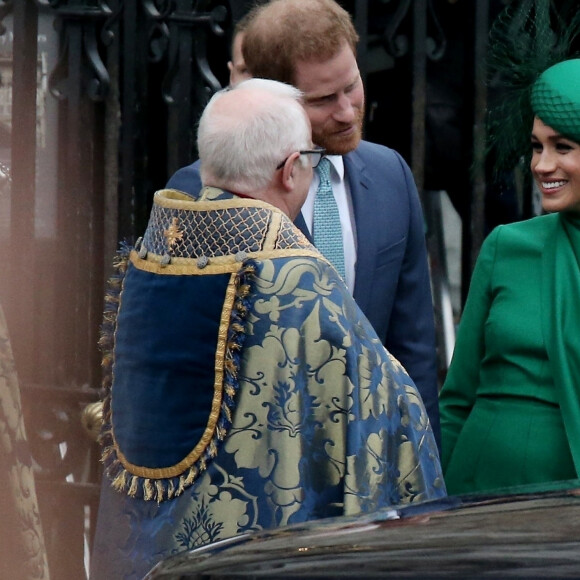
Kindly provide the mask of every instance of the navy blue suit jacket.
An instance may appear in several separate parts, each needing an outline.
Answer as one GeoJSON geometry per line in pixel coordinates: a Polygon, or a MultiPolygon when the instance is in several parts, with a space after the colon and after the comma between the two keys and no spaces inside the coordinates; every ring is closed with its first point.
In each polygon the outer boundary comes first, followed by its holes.
{"type": "MultiPolygon", "coordinates": [[[[425,226],[419,196],[409,166],[395,150],[362,140],[357,149],[344,156],[345,172],[350,188],[356,225],[357,247],[354,298],[387,348],[403,365],[415,383],[424,401],[438,445],[440,440],[437,369],[434,318],[425,236],[425,226]]],[[[177,171],[169,180],[166,187],[194,194],[200,191],[199,160],[177,171]]],[[[304,219],[300,214],[294,223],[310,238],[304,219]]]]}

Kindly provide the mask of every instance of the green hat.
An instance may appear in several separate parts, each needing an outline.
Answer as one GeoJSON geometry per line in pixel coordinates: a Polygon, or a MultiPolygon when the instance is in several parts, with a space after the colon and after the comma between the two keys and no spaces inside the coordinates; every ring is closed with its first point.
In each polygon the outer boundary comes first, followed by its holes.
{"type": "Polygon", "coordinates": [[[546,124],[568,138],[580,144],[580,58],[562,61],[552,66],[543,72],[534,84],[532,90],[531,103],[534,114],[546,124]]]}

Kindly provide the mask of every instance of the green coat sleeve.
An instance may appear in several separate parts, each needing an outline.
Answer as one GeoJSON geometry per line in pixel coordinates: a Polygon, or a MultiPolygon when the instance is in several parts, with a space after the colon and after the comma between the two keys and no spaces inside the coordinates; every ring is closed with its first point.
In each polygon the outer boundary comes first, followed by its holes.
{"type": "Polygon", "coordinates": [[[459,326],[452,360],[440,396],[441,433],[442,437],[442,466],[444,474],[459,435],[474,403],[480,379],[480,369],[485,353],[485,326],[493,298],[491,288],[491,281],[500,226],[490,233],[483,244],[472,275],[468,295],[459,326]]]}

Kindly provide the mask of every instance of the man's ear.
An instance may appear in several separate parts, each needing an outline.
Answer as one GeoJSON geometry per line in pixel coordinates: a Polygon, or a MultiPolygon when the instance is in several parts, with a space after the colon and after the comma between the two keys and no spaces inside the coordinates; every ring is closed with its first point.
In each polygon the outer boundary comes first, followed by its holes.
{"type": "Polygon", "coordinates": [[[295,184],[294,167],[298,161],[301,154],[297,151],[289,155],[281,171],[282,184],[289,192],[293,189],[295,184]]]}

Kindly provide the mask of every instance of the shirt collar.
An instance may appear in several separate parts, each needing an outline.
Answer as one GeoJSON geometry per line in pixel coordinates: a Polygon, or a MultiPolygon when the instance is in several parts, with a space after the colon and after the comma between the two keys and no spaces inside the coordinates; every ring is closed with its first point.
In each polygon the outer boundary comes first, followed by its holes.
{"type": "Polygon", "coordinates": [[[334,168],[341,182],[344,178],[344,161],[342,155],[326,155],[331,164],[334,168]]]}

